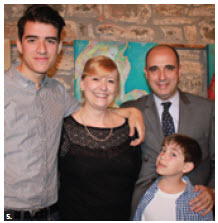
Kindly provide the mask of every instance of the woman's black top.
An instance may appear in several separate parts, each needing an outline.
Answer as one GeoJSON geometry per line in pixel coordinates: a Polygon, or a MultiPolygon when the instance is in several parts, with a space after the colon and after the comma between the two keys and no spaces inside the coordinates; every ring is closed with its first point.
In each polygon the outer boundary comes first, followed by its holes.
{"type": "MultiPolygon", "coordinates": [[[[83,125],[78,123],[71,115],[64,120],[59,157],[60,182],[59,201],[61,220],[81,220],[86,221],[99,220],[103,221],[112,220],[129,220],[132,196],[134,187],[141,165],[141,152],[140,147],[130,147],[131,138],[128,136],[129,130],[127,121],[121,126],[113,128],[112,134],[109,139],[103,142],[95,141],[87,132],[83,125]]],[[[88,127],[90,133],[100,139],[105,139],[110,133],[110,128],[88,127]]]]}

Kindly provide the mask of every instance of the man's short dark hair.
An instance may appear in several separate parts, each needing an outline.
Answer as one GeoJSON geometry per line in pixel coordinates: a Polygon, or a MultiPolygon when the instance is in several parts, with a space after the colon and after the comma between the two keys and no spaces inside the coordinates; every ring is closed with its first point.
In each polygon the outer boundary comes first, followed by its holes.
{"type": "Polygon", "coordinates": [[[145,64],[147,64],[147,61],[148,57],[152,50],[160,46],[162,46],[170,48],[174,53],[175,54],[178,66],[180,65],[180,62],[179,55],[176,49],[173,47],[169,45],[165,44],[166,45],[157,45],[153,47],[147,52],[145,60],[145,64]]]}
{"type": "Polygon", "coordinates": [[[174,134],[166,137],[165,138],[163,142],[163,146],[166,143],[174,142],[181,148],[185,158],[185,162],[193,162],[195,167],[201,162],[202,158],[202,153],[200,147],[200,146],[197,141],[193,138],[186,135],[178,134],[174,134]]]}
{"type": "Polygon", "coordinates": [[[35,4],[26,9],[26,10],[23,17],[20,18],[17,24],[18,28],[18,36],[20,41],[22,42],[22,39],[26,22],[28,21],[39,22],[53,25],[58,31],[58,41],[60,41],[61,32],[64,26],[65,26],[65,22],[63,18],[60,16],[58,12],[49,6],[44,4],[35,4]]]}

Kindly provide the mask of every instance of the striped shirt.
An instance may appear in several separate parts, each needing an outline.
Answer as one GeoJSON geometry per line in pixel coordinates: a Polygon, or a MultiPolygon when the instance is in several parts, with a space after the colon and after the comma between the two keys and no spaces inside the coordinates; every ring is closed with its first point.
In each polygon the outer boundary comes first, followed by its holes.
{"type": "Polygon", "coordinates": [[[57,152],[59,147],[60,137],[62,126],[63,118],[78,110],[80,106],[79,102],[69,94],[59,82],[46,76],[40,83],[40,88],[36,91],[35,84],[18,71],[15,66],[12,66],[9,71],[5,73],[4,112],[5,141],[4,162],[4,188],[5,196],[4,203],[6,209],[17,209],[30,210],[47,207],[57,202],[57,152]]]}

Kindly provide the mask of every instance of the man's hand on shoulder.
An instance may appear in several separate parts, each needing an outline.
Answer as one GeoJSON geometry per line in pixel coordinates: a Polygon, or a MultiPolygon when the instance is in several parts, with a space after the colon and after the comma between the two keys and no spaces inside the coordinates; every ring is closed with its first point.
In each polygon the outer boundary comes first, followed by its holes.
{"type": "Polygon", "coordinates": [[[202,216],[204,216],[209,213],[212,209],[215,203],[215,193],[213,189],[212,188],[201,185],[196,185],[194,188],[194,192],[196,192],[200,191],[200,194],[196,197],[190,201],[189,205],[192,206],[191,209],[192,210],[196,213],[201,212],[199,211],[204,211],[202,214],[202,216]]]}

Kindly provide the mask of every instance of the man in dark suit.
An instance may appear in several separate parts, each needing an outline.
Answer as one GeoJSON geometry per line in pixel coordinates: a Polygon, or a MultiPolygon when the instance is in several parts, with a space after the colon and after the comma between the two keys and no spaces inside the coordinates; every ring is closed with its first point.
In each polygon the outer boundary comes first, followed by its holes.
{"type": "Polygon", "coordinates": [[[147,53],[146,60],[146,66],[144,70],[149,84],[153,92],[134,101],[125,102],[121,107],[136,107],[142,111],[146,128],[145,140],[142,146],[143,155],[142,168],[135,189],[132,206],[132,213],[133,215],[143,194],[148,188],[157,176],[155,169],[156,158],[160,151],[164,135],[162,127],[162,113],[164,109],[161,103],[166,102],[171,102],[169,112],[174,124],[174,132],[188,135],[196,139],[201,146],[203,157],[201,164],[192,172],[188,176],[195,187],[195,191],[200,191],[200,194],[190,202],[190,208],[197,212],[204,210],[204,216],[213,208],[215,198],[214,190],[215,186],[215,123],[214,104],[211,100],[183,92],[178,89],[179,81],[181,77],[181,67],[179,61],[179,56],[177,52],[173,47],[166,45],[159,45],[154,47],[147,53]]]}

